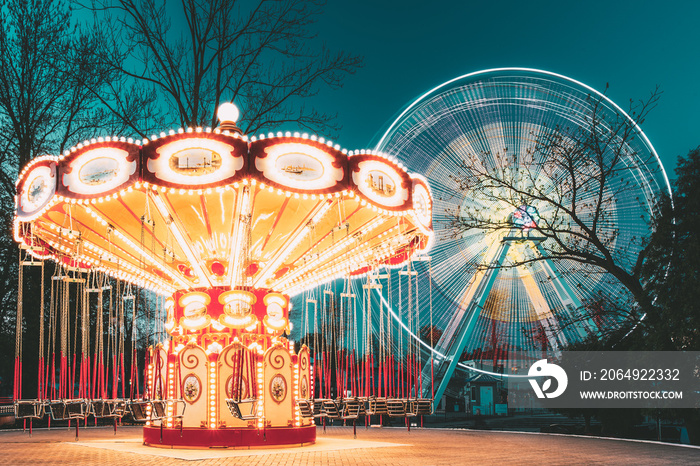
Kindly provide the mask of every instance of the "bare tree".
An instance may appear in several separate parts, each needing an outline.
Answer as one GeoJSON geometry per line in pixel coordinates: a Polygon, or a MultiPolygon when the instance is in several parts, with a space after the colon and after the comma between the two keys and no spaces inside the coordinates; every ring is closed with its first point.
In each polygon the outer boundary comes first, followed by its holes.
{"type": "MultiPolygon", "coordinates": [[[[36,156],[46,154],[58,154],[71,145],[100,133],[118,134],[125,126],[121,120],[114,120],[112,112],[103,106],[99,95],[106,88],[112,89],[122,86],[119,75],[95,61],[91,52],[96,46],[96,36],[85,34],[76,26],[67,2],[60,0],[5,0],[0,3],[0,104],[0,298],[0,341],[8,343],[14,342],[15,313],[18,261],[17,248],[12,237],[12,221],[15,208],[15,183],[19,169],[36,156]]],[[[28,289],[39,290],[40,278],[36,273],[25,275],[28,289]]],[[[123,113],[133,120],[148,111],[143,105],[135,105],[131,110],[123,113]]],[[[38,303],[38,293],[25,293],[25,305],[29,308],[38,303]]],[[[38,312],[26,312],[25,317],[28,329],[36,323],[38,312]]],[[[5,377],[8,373],[10,358],[1,361],[0,370],[5,377]]],[[[12,349],[1,348],[2,354],[13,355],[12,349]]]]}
{"type": "MultiPolygon", "coordinates": [[[[532,135],[530,148],[516,154],[506,148],[500,153],[471,154],[462,160],[459,172],[452,175],[460,190],[476,200],[459,211],[448,212],[454,236],[476,230],[499,237],[516,234],[535,239],[539,245],[539,253],[511,256],[500,267],[515,267],[547,259],[560,263],[576,263],[578,269],[621,284],[633,298],[631,306],[609,305],[605,309],[614,309],[622,320],[634,323],[652,306],[652,300],[643,283],[641,271],[645,258],[645,246],[651,231],[624,231],[623,217],[642,218],[650,224],[654,214],[653,195],[647,186],[640,186],[640,174],[660,169],[653,153],[638,149],[639,127],[661,97],[658,88],[645,101],[631,102],[628,113],[632,120],[621,111],[610,108],[603,96],[588,96],[586,111],[578,115],[576,124],[547,128],[532,135]],[[533,222],[523,228],[516,228],[517,219],[521,223],[533,222]]],[[[585,303],[581,318],[601,320],[601,297],[595,296],[595,302],[585,303]]]]}
{"type": "Polygon", "coordinates": [[[312,27],[321,11],[324,2],[320,0],[260,0],[249,2],[230,0],[183,0],[177,4],[163,0],[94,0],[91,6],[95,20],[95,28],[105,40],[96,55],[115,71],[131,78],[163,102],[159,123],[195,127],[216,124],[215,111],[221,101],[235,101],[243,111],[239,126],[247,133],[276,128],[287,122],[294,122],[298,127],[323,133],[332,136],[338,128],[333,115],[320,112],[309,105],[308,98],[317,94],[322,87],[339,88],[347,75],[354,72],[361,63],[360,58],[343,52],[334,53],[322,46],[317,46],[312,27]]]}
{"type": "Polygon", "coordinates": [[[70,8],[62,0],[44,1],[29,1],[9,0],[3,2],[0,15],[3,27],[0,31],[0,104],[0,120],[3,130],[0,134],[0,163],[2,167],[2,185],[8,192],[14,194],[14,170],[24,165],[35,156],[47,153],[59,153],[71,144],[94,135],[96,131],[118,131],[123,128],[111,118],[111,114],[102,107],[98,95],[107,88],[114,88],[119,78],[112,70],[100,65],[89,52],[97,47],[95,36],[82,33],[72,21],[70,8]]]}

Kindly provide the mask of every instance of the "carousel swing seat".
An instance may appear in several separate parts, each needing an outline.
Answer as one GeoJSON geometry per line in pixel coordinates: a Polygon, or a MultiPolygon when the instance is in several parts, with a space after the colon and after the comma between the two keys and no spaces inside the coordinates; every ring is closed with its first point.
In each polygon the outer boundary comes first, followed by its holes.
{"type": "Polygon", "coordinates": [[[350,419],[357,419],[362,414],[364,414],[363,404],[359,399],[353,398],[355,399],[337,400],[323,400],[323,407],[327,417],[333,419],[347,420],[350,419]]]}
{"type": "Polygon", "coordinates": [[[248,398],[239,400],[231,399],[225,399],[230,412],[236,418],[243,420],[252,420],[257,418],[257,412],[258,400],[255,398],[248,398]],[[244,408],[248,407],[247,410],[244,408]]]}
{"type": "Polygon", "coordinates": [[[149,420],[149,406],[151,409],[152,412],[152,406],[151,401],[145,400],[131,400],[128,404],[128,409],[134,421],[140,422],[144,422],[149,420]]]}
{"type": "Polygon", "coordinates": [[[433,414],[432,407],[433,403],[433,399],[421,398],[410,400],[408,412],[413,416],[428,416],[433,414]]]}
{"type": "Polygon", "coordinates": [[[68,400],[52,400],[49,404],[52,420],[59,421],[85,418],[90,413],[90,402],[85,399],[70,399],[68,400]]]}
{"type": "Polygon", "coordinates": [[[295,401],[300,413],[301,417],[308,418],[314,418],[314,405],[313,400],[306,400],[300,399],[295,401]]]}
{"type": "Polygon", "coordinates": [[[387,402],[386,398],[371,397],[367,401],[367,407],[366,412],[370,415],[384,415],[388,414],[387,402]]]}
{"type": "Polygon", "coordinates": [[[342,419],[356,419],[360,416],[365,414],[365,408],[364,401],[357,398],[345,400],[342,413],[342,419]]]}
{"type": "Polygon", "coordinates": [[[186,406],[187,405],[184,399],[174,399],[166,401],[172,406],[172,415],[171,417],[175,420],[182,420],[184,417],[186,406]]]}
{"type": "Polygon", "coordinates": [[[167,400],[153,400],[151,402],[152,408],[150,416],[150,420],[152,421],[165,419],[167,416],[166,412],[167,404],[167,400]]]}
{"type": "Polygon", "coordinates": [[[319,418],[328,417],[328,414],[325,410],[323,404],[326,401],[332,401],[325,399],[310,399],[306,400],[297,400],[297,404],[299,408],[300,415],[305,418],[319,418]]]}
{"type": "Polygon", "coordinates": [[[309,400],[311,404],[313,411],[313,418],[321,418],[328,417],[328,413],[326,411],[323,404],[327,401],[332,401],[332,400],[321,398],[317,399],[309,400]]]}
{"type": "Polygon", "coordinates": [[[125,401],[120,399],[100,399],[91,401],[91,414],[96,418],[122,418],[126,413],[127,409],[125,401]]]}
{"type": "Polygon", "coordinates": [[[402,399],[388,399],[386,402],[387,410],[387,414],[391,417],[407,417],[406,406],[406,402],[402,399]]]}
{"type": "Polygon", "coordinates": [[[171,400],[132,400],[128,402],[124,401],[124,415],[128,411],[131,415],[134,421],[141,422],[162,420],[168,418],[179,420],[183,418],[186,407],[186,402],[182,399],[175,399],[171,400]],[[168,404],[174,407],[171,415],[168,414],[168,404]]]}
{"type": "Polygon", "coordinates": [[[323,411],[326,417],[333,419],[341,419],[341,409],[338,405],[337,401],[331,399],[327,399],[322,402],[323,411]]]}
{"type": "Polygon", "coordinates": [[[45,402],[41,400],[18,400],[14,402],[14,408],[15,418],[20,419],[42,419],[45,414],[45,402]]]}

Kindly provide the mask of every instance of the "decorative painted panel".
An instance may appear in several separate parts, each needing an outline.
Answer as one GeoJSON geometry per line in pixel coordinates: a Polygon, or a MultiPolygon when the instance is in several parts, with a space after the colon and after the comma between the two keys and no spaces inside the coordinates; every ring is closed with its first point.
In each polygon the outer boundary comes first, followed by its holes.
{"type": "Polygon", "coordinates": [[[50,158],[47,158],[34,164],[26,169],[28,173],[17,186],[18,200],[18,206],[17,215],[21,218],[25,218],[34,216],[42,211],[49,203],[53,197],[56,191],[56,162],[50,158]]]}
{"type": "Polygon", "coordinates": [[[284,427],[294,425],[295,418],[294,411],[295,406],[292,383],[293,379],[293,366],[291,354],[282,342],[277,342],[265,352],[263,366],[264,378],[267,383],[263,385],[265,391],[264,398],[264,406],[265,420],[272,426],[284,427]]]}
{"type": "Polygon", "coordinates": [[[297,191],[313,193],[335,191],[344,189],[344,181],[347,169],[346,162],[347,157],[339,150],[320,142],[301,138],[285,137],[259,140],[252,143],[250,150],[254,163],[254,167],[270,185],[283,189],[288,188],[297,191]]]}
{"type": "Polygon", "coordinates": [[[202,132],[195,135],[190,134],[184,135],[176,134],[158,139],[144,146],[144,162],[143,179],[159,185],[178,187],[190,189],[194,186],[210,186],[230,182],[244,167],[247,149],[247,144],[237,137],[220,134],[202,132]]]}
{"type": "Polygon", "coordinates": [[[180,391],[184,400],[187,404],[183,421],[183,425],[189,427],[199,427],[203,422],[208,423],[207,414],[209,382],[207,363],[208,359],[207,355],[201,347],[193,343],[189,343],[178,353],[180,369],[180,391]]]}
{"type": "Polygon", "coordinates": [[[351,179],[353,184],[359,192],[361,196],[378,206],[392,210],[399,209],[404,209],[409,206],[412,183],[407,173],[396,166],[387,159],[377,155],[361,154],[350,158],[351,179]]]}

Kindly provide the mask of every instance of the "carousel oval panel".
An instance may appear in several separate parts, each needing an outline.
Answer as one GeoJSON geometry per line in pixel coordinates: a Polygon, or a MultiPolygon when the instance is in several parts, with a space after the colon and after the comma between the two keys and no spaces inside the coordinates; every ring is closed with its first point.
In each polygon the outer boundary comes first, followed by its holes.
{"type": "Polygon", "coordinates": [[[417,219],[422,226],[427,229],[432,228],[432,201],[426,184],[419,178],[414,178],[413,181],[413,197],[412,195],[413,209],[417,219]]]}
{"type": "Polygon", "coordinates": [[[246,150],[246,143],[238,138],[221,134],[203,133],[169,135],[144,146],[144,160],[145,164],[144,179],[159,184],[173,185],[185,187],[221,184],[232,179],[243,169],[246,150]]]}
{"type": "Polygon", "coordinates": [[[112,180],[116,179],[119,174],[119,162],[114,157],[97,157],[82,166],[78,173],[78,180],[82,183],[89,186],[97,186],[105,184],[109,184],[112,180]]]}
{"type": "Polygon", "coordinates": [[[407,174],[388,161],[378,156],[370,155],[359,155],[351,158],[352,181],[362,196],[366,198],[376,205],[392,209],[402,209],[407,207],[410,195],[409,188],[411,184],[407,174]]]}
{"type": "Polygon", "coordinates": [[[287,394],[287,382],[284,376],[278,373],[270,381],[270,395],[273,401],[278,404],[282,403],[285,399],[287,394]]]}
{"type": "Polygon", "coordinates": [[[257,317],[252,313],[253,309],[253,304],[257,301],[254,294],[246,291],[236,290],[223,292],[219,297],[219,301],[222,305],[223,314],[218,317],[221,324],[231,328],[243,328],[248,327],[257,323],[257,317]]]}
{"type": "Polygon", "coordinates": [[[101,143],[87,146],[75,153],[61,163],[61,180],[60,193],[66,195],[76,195],[80,197],[93,196],[110,193],[131,182],[134,177],[138,176],[138,146],[130,144],[116,142],[114,143],[101,143]]]}
{"type": "Polygon", "coordinates": [[[299,390],[300,398],[303,399],[308,399],[309,397],[309,386],[308,379],[306,376],[302,376],[301,380],[300,381],[299,390]]]}
{"type": "Polygon", "coordinates": [[[314,181],[323,178],[325,170],[322,162],[311,155],[300,152],[290,152],[276,158],[275,165],[276,172],[292,181],[314,181]]]}
{"type": "Polygon", "coordinates": [[[288,306],[288,298],[279,293],[269,293],[264,297],[263,301],[266,308],[266,314],[263,318],[263,322],[266,327],[275,331],[281,331],[288,327],[288,319],[287,319],[289,310],[288,306]]]}
{"type": "Polygon", "coordinates": [[[180,325],[189,330],[198,330],[202,329],[210,324],[211,318],[208,314],[208,306],[210,302],[210,298],[208,294],[201,292],[191,292],[183,295],[179,300],[180,309],[182,316],[180,320],[180,325]]]}
{"type": "Polygon", "coordinates": [[[255,161],[255,168],[263,177],[274,185],[281,187],[304,191],[317,192],[332,190],[342,183],[345,176],[345,162],[346,156],[338,150],[317,141],[289,137],[259,140],[251,144],[251,152],[255,161]]]}
{"type": "Polygon", "coordinates": [[[202,389],[202,385],[200,379],[193,373],[189,373],[184,379],[182,383],[182,394],[183,398],[186,402],[190,404],[194,404],[198,400],[201,395],[202,389]]]}
{"type": "Polygon", "coordinates": [[[49,202],[55,193],[56,189],[56,166],[54,162],[37,165],[30,170],[23,183],[18,188],[19,195],[18,204],[18,216],[23,217],[30,216],[42,210],[49,202]]]}

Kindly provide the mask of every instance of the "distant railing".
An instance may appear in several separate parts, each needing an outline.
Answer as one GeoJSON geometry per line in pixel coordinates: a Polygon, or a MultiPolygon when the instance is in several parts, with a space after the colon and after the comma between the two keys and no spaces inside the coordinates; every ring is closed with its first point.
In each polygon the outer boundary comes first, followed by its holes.
{"type": "Polygon", "coordinates": [[[14,415],[14,405],[12,404],[6,404],[3,402],[0,406],[0,416],[9,415],[14,415]]]}

